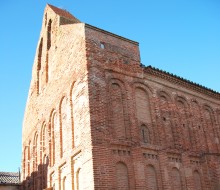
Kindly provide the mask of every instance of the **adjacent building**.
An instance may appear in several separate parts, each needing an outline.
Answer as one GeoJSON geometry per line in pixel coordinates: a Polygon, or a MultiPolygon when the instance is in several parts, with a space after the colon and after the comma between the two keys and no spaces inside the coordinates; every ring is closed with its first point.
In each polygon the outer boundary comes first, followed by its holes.
{"type": "Polygon", "coordinates": [[[0,172],[0,190],[20,190],[20,175],[19,173],[11,172],[0,172]]]}

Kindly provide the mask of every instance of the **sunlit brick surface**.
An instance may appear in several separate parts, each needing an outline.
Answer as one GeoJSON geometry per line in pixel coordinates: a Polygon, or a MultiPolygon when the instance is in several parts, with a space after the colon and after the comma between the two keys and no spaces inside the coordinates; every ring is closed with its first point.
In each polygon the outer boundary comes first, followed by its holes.
{"type": "Polygon", "coordinates": [[[56,190],[154,190],[215,190],[220,189],[220,148],[219,144],[220,130],[220,94],[180,78],[154,68],[141,66],[138,43],[86,24],[82,23],[66,11],[47,5],[43,21],[39,42],[33,67],[32,79],[23,124],[23,146],[22,169],[23,190],[37,190],[54,188],[56,190]]]}

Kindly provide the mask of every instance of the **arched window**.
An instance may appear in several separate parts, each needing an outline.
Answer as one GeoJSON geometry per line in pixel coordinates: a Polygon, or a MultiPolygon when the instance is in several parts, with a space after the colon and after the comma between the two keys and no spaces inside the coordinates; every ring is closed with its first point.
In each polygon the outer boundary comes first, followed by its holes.
{"type": "Polygon", "coordinates": [[[181,177],[179,170],[177,168],[173,168],[171,172],[171,179],[170,179],[174,190],[182,190],[182,186],[181,177]]]}
{"type": "Polygon", "coordinates": [[[157,190],[158,189],[157,178],[156,172],[154,167],[150,165],[149,166],[148,165],[146,169],[147,177],[147,189],[153,190],[157,190]]]}
{"type": "Polygon", "coordinates": [[[150,137],[148,128],[144,125],[142,125],[141,128],[141,141],[144,143],[150,143],[150,137]]]}
{"type": "Polygon", "coordinates": [[[127,190],[131,189],[129,187],[129,185],[128,170],[126,165],[124,163],[120,162],[119,161],[116,165],[116,179],[117,189],[120,190],[127,190]]]}
{"type": "Polygon", "coordinates": [[[194,190],[202,190],[201,180],[200,175],[198,171],[194,171],[193,173],[194,183],[194,190]]]}

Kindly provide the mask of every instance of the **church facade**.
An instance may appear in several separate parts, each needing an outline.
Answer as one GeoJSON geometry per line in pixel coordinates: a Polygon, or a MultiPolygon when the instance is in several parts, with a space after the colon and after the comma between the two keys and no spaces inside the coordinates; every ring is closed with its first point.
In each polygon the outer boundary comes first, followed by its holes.
{"type": "Polygon", "coordinates": [[[214,91],[171,74],[149,66],[145,67],[141,64],[138,43],[87,24],[81,22],[67,11],[55,7],[48,4],[45,9],[41,32],[34,62],[30,87],[24,118],[22,136],[22,190],[40,190],[44,189],[63,190],[168,190],[216,190],[220,188],[220,94],[214,91]]]}

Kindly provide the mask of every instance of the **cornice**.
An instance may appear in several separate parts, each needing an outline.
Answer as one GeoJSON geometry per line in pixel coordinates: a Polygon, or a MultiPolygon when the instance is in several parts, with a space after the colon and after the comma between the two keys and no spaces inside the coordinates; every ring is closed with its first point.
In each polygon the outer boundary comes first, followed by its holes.
{"type": "Polygon", "coordinates": [[[204,94],[216,99],[220,100],[220,93],[211,89],[196,83],[173,74],[156,68],[151,66],[146,66],[148,67],[144,67],[144,73],[152,75],[168,81],[172,83],[176,84],[191,90],[198,92],[202,94],[204,94]]]}

